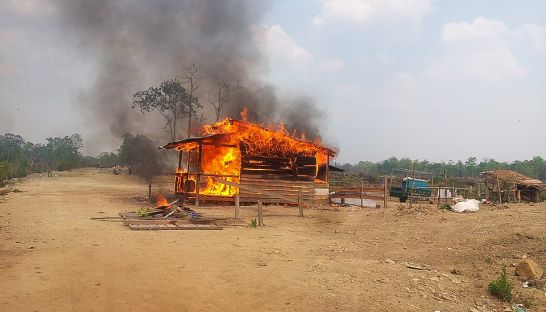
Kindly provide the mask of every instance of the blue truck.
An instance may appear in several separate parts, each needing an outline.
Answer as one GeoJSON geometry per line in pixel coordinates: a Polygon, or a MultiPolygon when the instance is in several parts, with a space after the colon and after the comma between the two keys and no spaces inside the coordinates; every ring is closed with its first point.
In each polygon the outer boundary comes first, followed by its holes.
{"type": "Polygon", "coordinates": [[[430,186],[427,180],[415,179],[407,177],[402,180],[400,187],[396,186],[391,186],[389,190],[389,194],[391,197],[395,197],[399,198],[400,202],[404,203],[411,194],[415,197],[420,197],[429,198],[431,195],[431,191],[430,186]]]}

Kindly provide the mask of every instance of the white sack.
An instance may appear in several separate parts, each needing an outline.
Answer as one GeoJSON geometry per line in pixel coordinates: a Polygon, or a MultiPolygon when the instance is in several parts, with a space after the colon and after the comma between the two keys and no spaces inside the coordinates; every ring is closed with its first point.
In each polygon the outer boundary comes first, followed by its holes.
{"type": "Polygon", "coordinates": [[[451,206],[451,210],[458,212],[475,212],[479,211],[479,201],[474,199],[466,199],[468,200],[461,201],[451,206]]]}

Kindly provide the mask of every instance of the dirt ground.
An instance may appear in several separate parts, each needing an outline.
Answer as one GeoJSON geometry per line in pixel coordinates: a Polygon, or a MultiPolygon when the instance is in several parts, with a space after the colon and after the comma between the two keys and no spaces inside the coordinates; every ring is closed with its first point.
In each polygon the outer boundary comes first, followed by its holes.
{"type": "MultiPolygon", "coordinates": [[[[227,227],[220,231],[132,231],[121,223],[91,220],[90,217],[115,216],[122,211],[134,211],[144,204],[135,199],[146,195],[146,187],[131,176],[113,175],[108,170],[84,169],[68,172],[55,172],[55,178],[32,176],[15,185],[19,192],[0,197],[0,311],[510,311],[510,305],[488,295],[487,284],[499,275],[504,264],[514,285],[514,302],[533,306],[529,311],[546,311],[546,294],[543,283],[535,288],[524,288],[514,275],[514,264],[526,255],[546,269],[546,204],[485,206],[477,213],[458,214],[427,205],[416,205],[412,208],[391,201],[388,209],[329,207],[306,209],[304,218],[297,217],[297,208],[270,206],[265,207],[265,228],[227,227]],[[422,270],[407,268],[408,262],[428,269],[422,270]]],[[[205,215],[233,215],[233,209],[228,207],[199,208],[205,215]]],[[[256,216],[255,207],[243,207],[242,215],[247,223],[256,216]]]]}

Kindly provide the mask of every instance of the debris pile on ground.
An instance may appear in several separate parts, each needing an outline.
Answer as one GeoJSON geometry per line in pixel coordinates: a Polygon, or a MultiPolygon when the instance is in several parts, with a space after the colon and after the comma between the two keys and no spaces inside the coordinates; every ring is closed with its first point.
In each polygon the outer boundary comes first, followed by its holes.
{"type": "Polygon", "coordinates": [[[150,208],[145,206],[140,208],[134,212],[121,212],[118,217],[97,217],[91,219],[106,221],[121,221],[132,230],[222,230],[224,226],[236,226],[247,225],[241,220],[226,218],[219,218],[205,217],[200,213],[186,206],[178,206],[179,199],[169,203],[163,196],[153,208],[150,208]]]}

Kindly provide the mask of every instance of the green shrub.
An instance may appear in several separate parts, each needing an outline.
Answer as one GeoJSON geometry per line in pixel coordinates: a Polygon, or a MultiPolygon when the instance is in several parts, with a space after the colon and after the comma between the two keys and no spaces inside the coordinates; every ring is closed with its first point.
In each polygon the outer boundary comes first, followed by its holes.
{"type": "Polygon", "coordinates": [[[440,208],[440,209],[444,209],[449,210],[451,209],[451,206],[449,204],[445,203],[441,205],[440,208]]]}
{"type": "Polygon", "coordinates": [[[494,296],[504,301],[510,302],[512,298],[512,286],[509,280],[508,280],[505,267],[504,266],[500,275],[497,279],[492,281],[489,285],[489,292],[494,296]]]}
{"type": "Polygon", "coordinates": [[[250,227],[255,228],[257,227],[257,222],[256,218],[255,218],[251,220],[250,227]]]}

